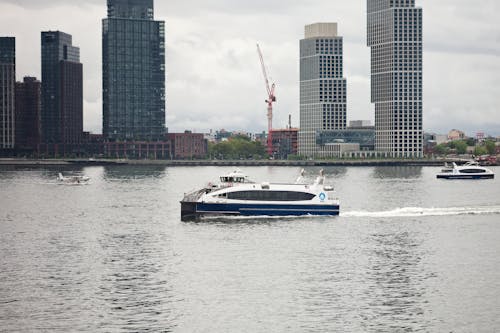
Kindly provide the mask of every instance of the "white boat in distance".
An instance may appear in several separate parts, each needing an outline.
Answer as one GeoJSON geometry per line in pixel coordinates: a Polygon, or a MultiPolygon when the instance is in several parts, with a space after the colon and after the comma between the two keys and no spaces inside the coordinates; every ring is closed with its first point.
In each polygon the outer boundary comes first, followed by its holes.
{"type": "Polygon", "coordinates": [[[58,173],[58,181],[62,183],[69,184],[85,184],[89,182],[90,178],[86,176],[77,175],[69,176],[63,176],[62,173],[58,173]]]}
{"type": "Polygon", "coordinates": [[[457,166],[457,165],[454,161],[451,167],[444,166],[446,167],[441,170],[441,173],[437,174],[437,178],[442,179],[494,179],[494,174],[491,170],[481,166],[477,162],[471,161],[461,166],[457,166]]]}
{"type": "Polygon", "coordinates": [[[304,184],[301,177],[293,184],[281,184],[265,182],[259,183],[251,182],[241,171],[237,170],[219,178],[220,184],[209,184],[202,189],[186,194],[181,202],[181,220],[185,221],[196,219],[202,216],[291,216],[314,215],[339,215],[339,201],[334,196],[334,187],[324,184],[325,178],[322,169],[314,184],[304,184]]]}

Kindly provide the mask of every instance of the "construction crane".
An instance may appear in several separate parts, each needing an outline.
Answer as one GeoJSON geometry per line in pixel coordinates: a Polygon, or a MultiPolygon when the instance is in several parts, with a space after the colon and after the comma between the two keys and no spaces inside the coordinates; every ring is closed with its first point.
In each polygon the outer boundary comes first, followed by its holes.
{"type": "Polygon", "coordinates": [[[258,43],[257,45],[257,49],[260,59],[261,64],[266,86],[268,96],[265,101],[268,105],[267,109],[268,127],[267,150],[268,154],[271,156],[273,155],[272,134],[272,129],[273,107],[273,103],[276,102],[276,97],[274,93],[275,89],[275,82],[270,86],[266,69],[262,52],[258,43]]]}

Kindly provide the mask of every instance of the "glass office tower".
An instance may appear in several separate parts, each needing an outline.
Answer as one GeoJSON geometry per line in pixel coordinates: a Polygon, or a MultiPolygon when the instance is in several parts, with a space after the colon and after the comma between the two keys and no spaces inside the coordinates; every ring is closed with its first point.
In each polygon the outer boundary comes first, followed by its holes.
{"type": "Polygon", "coordinates": [[[77,144],[81,142],[83,131],[83,67],[79,60],[80,49],[72,45],[72,36],[61,31],[47,31],[41,33],[42,57],[42,112],[41,116],[42,124],[42,139],[44,143],[53,144],[77,144]]]}
{"type": "Polygon", "coordinates": [[[166,131],[165,124],[165,34],[163,21],[154,21],[153,0],[108,0],[108,18],[103,20],[103,134],[105,139],[109,141],[156,141],[163,140],[166,131]]]}
{"type": "Polygon", "coordinates": [[[300,119],[299,144],[299,155],[314,157],[323,148],[317,145],[317,136],[324,131],[341,130],[346,128],[347,97],[346,90],[346,80],[343,76],[343,38],[337,35],[337,23],[318,23],[305,26],[305,38],[300,41],[300,119]]]}
{"type": "Polygon", "coordinates": [[[388,152],[393,157],[423,157],[422,99],[422,9],[415,7],[415,0],[368,0],[367,4],[368,12],[368,44],[371,48],[371,97],[375,107],[376,150],[388,152]]]}
{"type": "Polygon", "coordinates": [[[15,144],[15,61],[15,37],[0,37],[0,149],[13,149],[15,144]]]}

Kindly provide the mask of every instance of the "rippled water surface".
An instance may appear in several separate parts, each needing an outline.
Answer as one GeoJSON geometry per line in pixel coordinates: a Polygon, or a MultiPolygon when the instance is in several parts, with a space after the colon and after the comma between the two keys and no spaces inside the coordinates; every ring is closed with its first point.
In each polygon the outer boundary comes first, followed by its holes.
{"type": "MultiPolygon", "coordinates": [[[[277,218],[211,218],[199,223],[181,223],[179,201],[184,193],[215,179],[231,169],[214,167],[181,168],[115,166],[63,169],[65,174],[82,173],[91,177],[91,184],[83,186],[58,185],[55,179],[60,169],[38,169],[0,168],[0,332],[46,332],[450,332],[500,332],[500,168],[493,168],[497,175],[495,180],[467,181],[435,180],[439,168],[403,167],[325,168],[328,181],[334,185],[341,204],[341,215],[337,217],[277,218]]],[[[300,168],[252,167],[241,169],[254,180],[294,181],[300,168]]],[[[319,168],[306,169],[310,181],[314,180],[319,168]]]]}

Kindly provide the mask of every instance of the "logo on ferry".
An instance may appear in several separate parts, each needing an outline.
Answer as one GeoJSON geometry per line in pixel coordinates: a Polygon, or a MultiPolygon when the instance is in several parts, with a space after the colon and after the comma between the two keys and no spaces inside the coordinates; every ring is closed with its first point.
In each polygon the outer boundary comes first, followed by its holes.
{"type": "Polygon", "coordinates": [[[322,193],[319,194],[319,198],[322,202],[323,201],[326,199],[326,194],[322,192],[322,193]]]}

